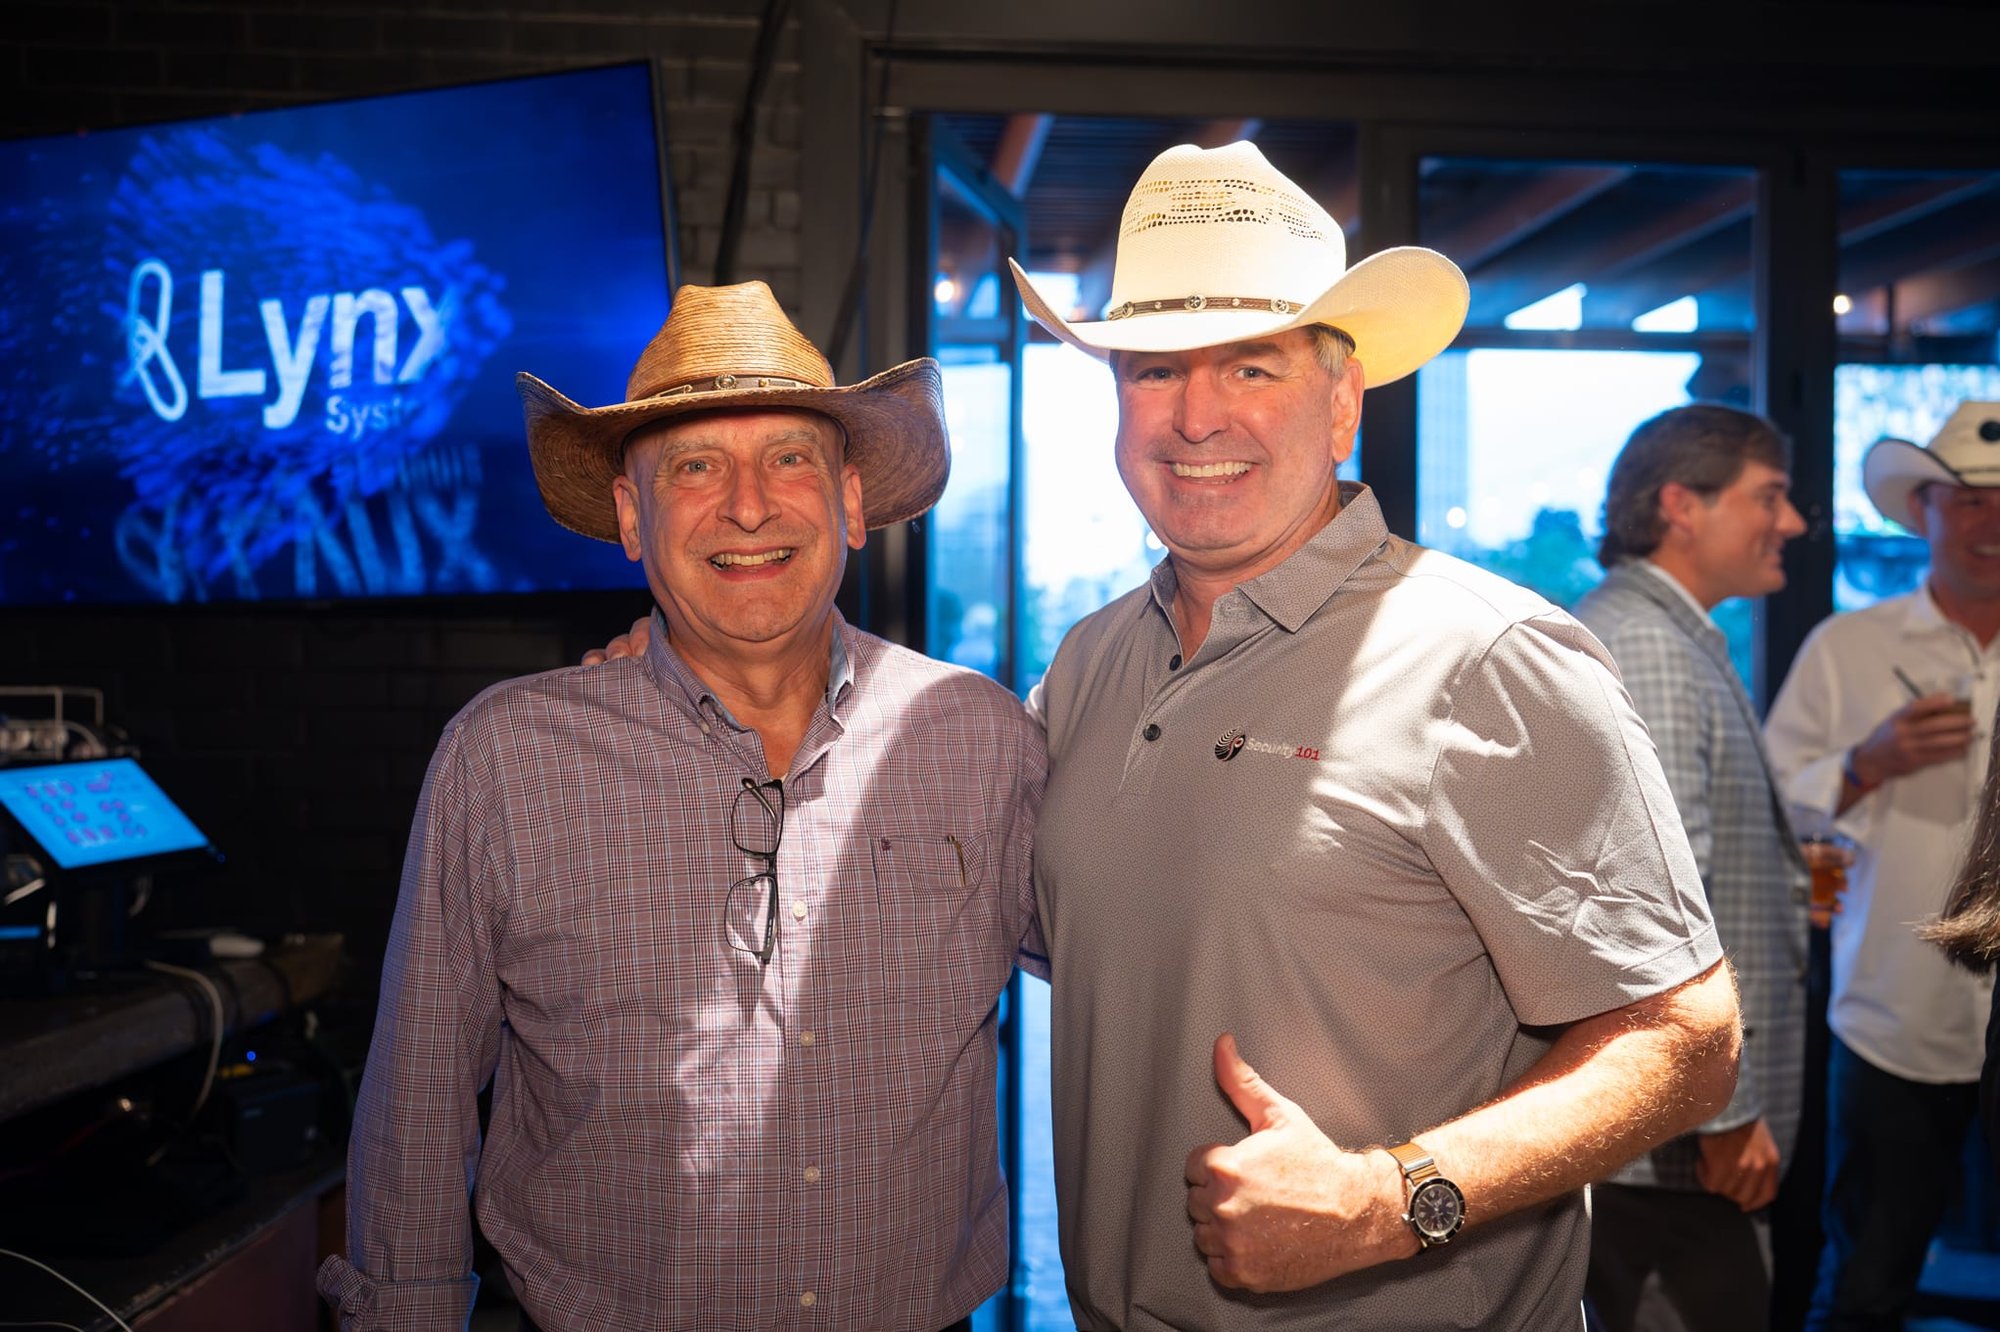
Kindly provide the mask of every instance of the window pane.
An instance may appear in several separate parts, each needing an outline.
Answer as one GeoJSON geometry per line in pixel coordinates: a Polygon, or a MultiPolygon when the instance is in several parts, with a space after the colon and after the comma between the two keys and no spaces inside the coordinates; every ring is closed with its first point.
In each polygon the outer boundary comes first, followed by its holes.
{"type": "Polygon", "coordinates": [[[987,349],[940,348],[952,463],[947,489],[929,518],[931,572],[928,615],[931,655],[999,677],[1007,628],[1008,482],[1011,367],[994,359],[987,349]]]}
{"type": "Polygon", "coordinates": [[[1116,470],[1113,448],[1116,425],[1116,404],[1108,366],[1063,343],[1032,343],[1026,349],[1024,363],[1024,615],[1019,681],[1024,692],[1040,679],[1063,635],[1078,619],[1144,582],[1164,553],[1131,500],[1116,470]]]}
{"type": "MultiPolygon", "coordinates": [[[[1753,399],[1749,333],[1752,328],[1751,226],[1756,176],[1749,170],[1617,164],[1431,159],[1425,163],[1420,195],[1421,238],[1466,268],[1473,296],[1466,330],[1450,350],[1419,372],[1418,541],[1504,575],[1567,608],[1603,577],[1595,558],[1607,472],[1631,429],[1659,411],[1699,399],[1747,407],[1753,399]]],[[[1737,599],[1714,609],[1744,680],[1755,681],[1755,604],[1737,599]]]]}
{"type": "Polygon", "coordinates": [[[1053,1186],[1053,1150],[1050,1087],[1050,985],[1036,977],[1022,976],[1020,1019],[1023,1023],[1023,1055],[1016,1112],[1021,1115],[1023,1178],[1017,1185],[1015,1204],[1021,1215],[1022,1252],[1016,1257],[1017,1281],[1025,1292],[1025,1327],[1031,1332],[1069,1332],[1074,1326],[1067,1298],[1059,1249],[1055,1192],[1053,1186]]]}
{"type": "Polygon", "coordinates": [[[2000,400],[2000,366],[1996,366],[1995,324],[2000,322],[2000,264],[1990,258],[2000,243],[2000,211],[1996,211],[1993,172],[1844,171],[1840,182],[1841,269],[1835,310],[1842,362],[1835,377],[1835,609],[1849,611],[1913,590],[1922,582],[1929,558],[1923,541],[1901,528],[1898,516],[1879,513],[1862,487],[1862,462],[1869,447],[1884,435],[1925,445],[1963,399],[2000,400]]]}

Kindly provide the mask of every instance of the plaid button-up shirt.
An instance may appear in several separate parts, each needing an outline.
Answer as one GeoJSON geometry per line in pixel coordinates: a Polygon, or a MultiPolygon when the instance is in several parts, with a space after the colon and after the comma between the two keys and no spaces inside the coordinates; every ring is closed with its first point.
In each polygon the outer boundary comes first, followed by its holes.
{"type": "Polygon", "coordinates": [[[435,754],[415,819],[350,1153],[350,1254],[325,1264],[319,1283],[349,1329],[462,1327],[475,1290],[467,1192],[524,1305],[543,1328],[939,1328],[972,1310],[1005,1279],[1008,1211],[995,1134],[996,1002],[1017,960],[1046,975],[1032,908],[1028,853],[1046,772],[1042,737],[1013,696],[983,677],[937,663],[836,622],[830,686],[784,779],[777,950],[766,965],[725,939],[729,885],[766,867],[733,844],[728,817],[745,778],[768,778],[760,737],[735,721],[671,648],[659,619],[645,657],[510,681],[485,692],[451,722],[435,754]],[[475,1097],[492,1080],[491,1122],[482,1146],[475,1097]]]}

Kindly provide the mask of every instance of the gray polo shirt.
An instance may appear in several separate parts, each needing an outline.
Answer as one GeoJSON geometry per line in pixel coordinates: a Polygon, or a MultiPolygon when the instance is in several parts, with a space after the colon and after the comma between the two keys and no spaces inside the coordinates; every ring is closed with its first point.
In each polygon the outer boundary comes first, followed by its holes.
{"type": "Polygon", "coordinates": [[[1036,848],[1038,902],[1052,957],[1055,1150],[1063,1258],[1078,1324],[1098,1328],[1577,1328],[1589,1233],[1580,1193],[1468,1230],[1448,1246],[1290,1295],[1252,1298],[1213,1285],[1191,1239],[1182,1169],[1190,1148],[1242,1138],[1246,1127],[1214,1083],[1210,1048],[1219,1032],[1235,1032],[1245,1058],[1343,1147],[1398,1142],[1496,1097],[1546,1052],[1561,1025],[1642,999],[1698,975],[1722,957],[1688,845],[1654,750],[1601,646],[1569,616],[1510,582],[1388,535],[1372,493],[1348,486],[1344,511],[1286,563],[1218,600],[1208,638],[1186,661],[1168,613],[1175,585],[1170,559],[1142,587],[1081,622],[1065,639],[1039,693],[1053,767],[1036,848]]]}

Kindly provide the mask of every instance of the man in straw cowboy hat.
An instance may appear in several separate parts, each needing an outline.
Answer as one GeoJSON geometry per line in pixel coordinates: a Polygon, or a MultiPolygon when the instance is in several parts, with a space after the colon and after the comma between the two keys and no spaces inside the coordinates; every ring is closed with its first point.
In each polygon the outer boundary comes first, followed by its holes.
{"type": "Polygon", "coordinates": [[[1738,1037],[1735,995],[1661,766],[1603,648],[1573,619],[1522,588],[1390,535],[1369,489],[1336,481],[1360,424],[1364,386],[1407,376],[1452,340],[1468,307],[1465,279],[1441,254],[1391,249],[1348,268],[1339,225],[1247,142],[1210,151],[1178,146],[1152,161],[1123,213],[1110,308],[1102,321],[1066,321],[1015,267],[1027,310],[1057,337],[1110,363],[1120,410],[1115,461],[1167,556],[1146,585],[1077,624],[1029,705],[1046,720],[1051,770],[1035,854],[1037,898],[1052,963],[1055,1148],[1062,1247],[1072,1307],[1082,1327],[1577,1328],[1588,1247],[1584,1185],[1723,1107],[1732,1086],[1738,1037]]]}
{"type": "Polygon", "coordinates": [[[1832,824],[1858,845],[1841,911],[1832,920],[1826,1192],[1823,1209],[1824,1242],[1809,1329],[1901,1328],[1932,1237],[1955,1185],[1963,1140],[1974,1113],[1993,980],[1954,967],[1914,929],[1940,910],[1972,823],[1987,750],[1974,736],[2000,700],[2000,402],[1964,402],[1924,448],[1898,438],[1879,440],[1864,458],[1864,488],[1881,514],[1924,539],[1931,563],[1918,590],[1827,619],[1807,637],[1772,708],[1765,728],[1773,761],[1800,826],[1832,824]]]}
{"type": "Polygon", "coordinates": [[[949,461],[937,364],[915,360],[845,389],[762,283],[682,290],[617,405],[585,409],[530,375],[519,376],[534,469],[552,517],[641,561],[658,608],[647,650],[606,668],[553,671],[489,688],[451,721],[432,761],[412,835],[350,1154],[350,1253],[325,1264],[319,1282],[349,1328],[463,1327],[476,1285],[467,1191],[529,1319],[547,1329],[938,1328],[962,1319],[1004,1281],[1008,1205],[995,1147],[996,1003],[1017,961],[1042,971],[1029,887],[1029,844],[1044,775],[1042,738],[1015,698],[990,681],[855,631],[833,607],[847,553],[875,528],[924,513],[943,490],[949,461]],[[491,1126],[481,1138],[476,1096],[491,1081],[491,1126]]]}

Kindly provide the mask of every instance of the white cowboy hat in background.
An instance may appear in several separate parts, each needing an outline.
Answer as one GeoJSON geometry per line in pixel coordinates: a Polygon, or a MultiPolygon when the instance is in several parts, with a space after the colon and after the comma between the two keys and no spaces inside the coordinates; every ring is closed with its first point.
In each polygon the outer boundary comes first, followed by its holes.
{"type": "Polygon", "coordinates": [[[1963,401],[1925,448],[1901,439],[1883,438],[1870,447],[1864,461],[1864,489],[1884,518],[1908,527],[1907,497],[1921,485],[1936,482],[1965,487],[2000,487],[2000,403],[1963,401]]]}
{"type": "Polygon", "coordinates": [[[1070,323],[1059,316],[1015,261],[1008,262],[1029,315],[1055,336],[1102,360],[1112,351],[1180,351],[1262,337],[1315,324],[1330,324],[1350,337],[1370,388],[1409,375],[1447,346],[1463,324],[1470,300],[1466,278],[1452,261],[1429,248],[1389,248],[1347,268],[1343,232],[1327,212],[1268,162],[1254,144],[1244,141],[1208,151],[1189,144],[1170,148],[1155,158],[1136,183],[1122,216],[1108,314],[1103,320],[1070,323]]]}

